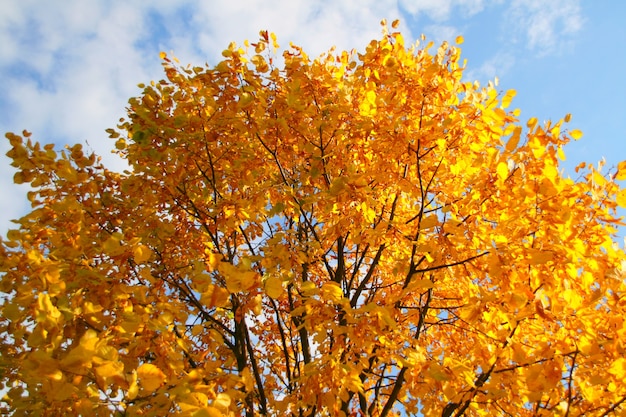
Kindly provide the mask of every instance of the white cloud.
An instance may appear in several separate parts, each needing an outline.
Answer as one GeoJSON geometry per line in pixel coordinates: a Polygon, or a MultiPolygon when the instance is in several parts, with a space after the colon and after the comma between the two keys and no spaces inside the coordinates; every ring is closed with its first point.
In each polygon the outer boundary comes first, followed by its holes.
{"type": "Polygon", "coordinates": [[[428,15],[432,19],[438,21],[444,21],[448,19],[450,15],[452,3],[452,0],[399,0],[400,5],[411,14],[415,16],[421,13],[428,15]]]}
{"type": "Polygon", "coordinates": [[[415,16],[422,14],[437,22],[447,21],[451,16],[454,11],[459,11],[465,18],[470,17],[482,11],[489,4],[500,3],[504,0],[400,0],[399,2],[402,8],[412,15],[415,16]]]}
{"type": "Polygon", "coordinates": [[[430,25],[425,27],[425,32],[427,35],[427,41],[433,41],[436,48],[444,42],[444,41],[453,42],[455,38],[461,34],[460,30],[457,27],[449,25],[430,25]]]}
{"type": "Polygon", "coordinates": [[[480,0],[457,0],[457,4],[462,8],[467,16],[472,16],[481,12],[488,5],[485,3],[498,3],[501,1],[495,0],[490,1],[480,0]]]}
{"type": "Polygon", "coordinates": [[[466,81],[478,81],[484,85],[489,81],[493,81],[496,77],[501,79],[514,65],[516,60],[514,55],[509,52],[502,51],[482,63],[479,67],[468,70],[464,73],[463,78],[466,81]]]}
{"type": "Polygon", "coordinates": [[[540,55],[558,52],[567,45],[572,35],[578,32],[583,27],[583,21],[579,0],[553,0],[549,1],[537,0],[517,0],[511,4],[508,14],[508,20],[509,26],[512,30],[511,35],[514,41],[521,37],[525,43],[527,48],[540,55]]]}

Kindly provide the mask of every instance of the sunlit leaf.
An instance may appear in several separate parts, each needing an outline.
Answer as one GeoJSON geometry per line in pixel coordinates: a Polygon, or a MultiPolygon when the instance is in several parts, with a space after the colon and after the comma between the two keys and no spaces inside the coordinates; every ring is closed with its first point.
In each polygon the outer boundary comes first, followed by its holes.
{"type": "Polygon", "coordinates": [[[574,129],[569,132],[571,137],[575,140],[579,140],[583,135],[582,131],[578,130],[579,129],[574,129]]]}
{"type": "Polygon", "coordinates": [[[537,265],[546,263],[552,260],[554,256],[553,252],[548,251],[538,250],[534,249],[529,251],[530,257],[530,265],[537,265]]]}
{"type": "Polygon", "coordinates": [[[140,385],[146,390],[151,392],[156,390],[162,385],[166,378],[165,374],[156,366],[152,364],[148,363],[143,363],[137,370],[137,374],[140,380],[140,385]]]}
{"type": "Polygon", "coordinates": [[[274,299],[278,298],[282,295],[284,291],[282,286],[282,282],[278,278],[270,276],[266,279],[264,284],[267,295],[274,299]]]}
{"type": "Polygon", "coordinates": [[[499,178],[503,181],[508,177],[508,167],[506,163],[504,162],[500,162],[497,166],[496,171],[499,178]]]}
{"type": "Polygon", "coordinates": [[[626,208],[626,189],[623,189],[619,191],[616,198],[616,201],[619,206],[623,208],[626,208]]]}
{"type": "Polygon", "coordinates": [[[321,295],[324,300],[335,302],[340,302],[343,297],[343,291],[337,283],[333,282],[327,282],[322,286],[321,291],[321,295]]]}
{"type": "Polygon", "coordinates": [[[507,108],[509,107],[512,100],[515,96],[518,93],[514,90],[508,90],[504,96],[501,101],[501,107],[503,108],[507,108]]]}
{"type": "Polygon", "coordinates": [[[518,145],[520,138],[522,130],[523,129],[519,126],[517,127],[516,127],[511,137],[507,142],[505,148],[507,152],[512,152],[518,145]]]}
{"type": "Polygon", "coordinates": [[[626,161],[623,161],[617,164],[617,172],[615,175],[615,179],[620,180],[626,180],[626,161]]]}
{"type": "Polygon", "coordinates": [[[146,246],[144,245],[140,245],[136,247],[135,247],[133,251],[134,257],[135,262],[140,263],[146,262],[146,261],[150,259],[151,253],[150,249],[146,246]]]}

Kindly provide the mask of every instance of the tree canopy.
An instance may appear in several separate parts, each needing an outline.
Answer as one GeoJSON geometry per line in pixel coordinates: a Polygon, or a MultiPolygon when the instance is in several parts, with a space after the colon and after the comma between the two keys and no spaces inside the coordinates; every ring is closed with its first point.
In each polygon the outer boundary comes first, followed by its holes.
{"type": "Polygon", "coordinates": [[[141,86],[141,96],[129,99],[128,116],[108,132],[129,169],[115,173],[77,144],[60,151],[32,140],[29,133],[7,135],[17,183],[29,183],[32,211],[19,219],[0,244],[0,359],[4,411],[19,415],[221,416],[226,415],[349,416],[623,415],[626,409],[626,292],[623,248],[617,244],[618,206],[626,207],[626,193],[617,182],[626,178],[626,162],[610,168],[580,163],[574,180],[563,173],[564,145],[582,132],[565,128],[570,115],[557,122],[519,121],[520,111],[508,109],[516,92],[464,80],[459,44],[406,46],[395,22],[361,52],[334,52],[312,59],[296,45],[280,53],[274,35],[261,31],[259,42],[228,46],[217,66],[187,67],[162,54],[166,79],[141,86]]]}

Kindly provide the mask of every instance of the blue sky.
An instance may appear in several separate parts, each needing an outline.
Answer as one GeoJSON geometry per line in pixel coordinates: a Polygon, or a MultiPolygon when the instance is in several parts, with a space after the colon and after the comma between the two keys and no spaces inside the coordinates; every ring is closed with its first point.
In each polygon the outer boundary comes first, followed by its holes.
{"type": "MultiPolygon", "coordinates": [[[[112,154],[113,143],[104,131],[124,116],[127,99],[140,93],[137,84],[163,78],[158,52],[173,53],[184,64],[216,64],[229,41],[257,40],[259,29],[275,32],[282,47],[294,41],[314,57],[330,48],[363,50],[368,41],[381,35],[380,19],[400,19],[405,41],[415,40],[422,34],[436,43],[463,35],[462,56],[467,59],[466,80],[477,80],[484,83],[498,76],[501,90],[516,89],[518,94],[512,105],[521,109],[522,121],[534,116],[542,120],[562,118],[566,113],[572,113],[571,129],[582,129],[584,138],[566,147],[565,172],[574,175],[573,167],[582,161],[596,163],[604,157],[609,168],[626,157],[626,1],[535,0],[273,0],[183,1],[31,0],[3,0],[0,8],[0,132],[31,130],[36,141],[57,143],[57,149],[66,143],[82,143],[99,154],[111,169],[122,170],[126,165],[112,154]]],[[[2,139],[0,146],[0,234],[11,226],[10,219],[19,217],[27,210],[26,187],[12,185],[13,170],[4,154],[9,150],[8,141],[2,139]]]]}

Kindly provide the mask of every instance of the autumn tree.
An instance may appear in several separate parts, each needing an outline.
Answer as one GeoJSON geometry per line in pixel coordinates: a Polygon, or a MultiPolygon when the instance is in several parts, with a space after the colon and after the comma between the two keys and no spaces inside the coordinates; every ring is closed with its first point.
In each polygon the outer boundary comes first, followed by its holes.
{"type": "Polygon", "coordinates": [[[75,144],[60,151],[33,141],[28,133],[7,135],[17,183],[29,183],[32,211],[21,218],[0,245],[1,300],[0,340],[4,411],[14,415],[361,416],[422,415],[428,416],[531,415],[594,416],[624,415],[626,408],[626,292],[623,249],[616,244],[617,206],[626,206],[626,194],[615,181],[626,179],[626,162],[610,169],[580,164],[573,180],[562,173],[563,145],[582,133],[564,128],[569,116],[558,122],[519,121],[519,110],[507,110],[515,93],[463,80],[458,46],[407,46],[394,24],[361,52],[331,52],[313,60],[295,45],[278,55],[275,36],[262,32],[258,43],[231,44],[215,67],[183,67],[163,54],[166,79],[143,86],[141,96],[129,100],[128,117],[108,133],[130,169],[113,173],[75,144]]]}

